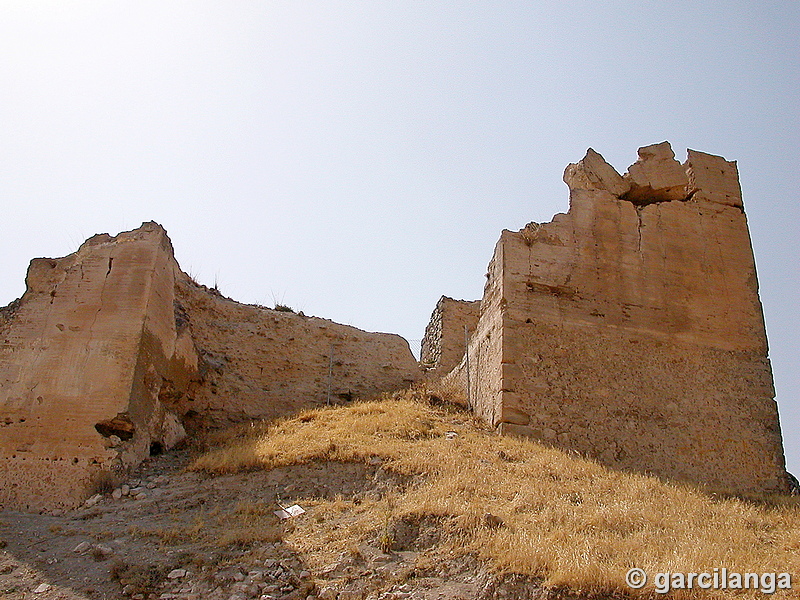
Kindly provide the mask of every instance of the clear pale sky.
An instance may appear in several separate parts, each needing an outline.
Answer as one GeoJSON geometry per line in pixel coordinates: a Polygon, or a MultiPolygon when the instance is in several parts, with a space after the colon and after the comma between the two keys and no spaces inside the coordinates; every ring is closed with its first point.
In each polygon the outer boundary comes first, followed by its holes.
{"type": "Polygon", "coordinates": [[[154,219],[168,230],[182,268],[235,300],[272,305],[276,302],[367,330],[395,332],[418,341],[439,295],[480,299],[487,264],[501,229],[519,229],[531,221],[545,222],[568,208],[568,192],[560,177],[591,146],[622,172],[636,159],[636,148],[669,139],[680,161],[689,147],[737,160],[757,265],[789,469],[800,475],[798,268],[800,110],[800,2],[784,1],[445,2],[437,1],[36,2],[0,2],[0,306],[21,295],[30,258],[67,255],[95,232],[117,233],[154,219]]]}

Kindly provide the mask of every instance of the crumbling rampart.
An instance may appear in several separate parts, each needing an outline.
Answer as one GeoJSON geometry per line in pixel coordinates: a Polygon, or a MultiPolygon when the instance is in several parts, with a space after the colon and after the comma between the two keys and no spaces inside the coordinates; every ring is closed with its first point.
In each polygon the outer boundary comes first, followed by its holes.
{"type": "Polygon", "coordinates": [[[285,310],[279,311],[235,302],[194,283],[185,275],[178,282],[177,297],[200,353],[203,382],[178,401],[177,407],[188,427],[218,427],[245,420],[272,418],[319,405],[343,403],[354,399],[371,397],[385,391],[403,388],[420,379],[422,373],[405,339],[395,334],[365,332],[357,328],[285,310]]]}
{"type": "Polygon", "coordinates": [[[173,446],[191,429],[227,425],[249,419],[271,418],[328,402],[340,402],[406,386],[422,376],[406,341],[397,335],[370,333],[321,319],[237,303],[192,282],[177,266],[169,238],[159,225],[147,222],[139,229],[113,237],[103,234],[88,239],[77,252],[61,259],[34,259],[30,265],[25,296],[0,311],[0,507],[36,510],[72,507],[84,500],[104,480],[130,468],[150,454],[173,446]]]}
{"type": "MultiPolygon", "coordinates": [[[[570,211],[544,224],[531,223],[519,232],[503,231],[490,263],[479,323],[469,343],[471,398],[476,412],[502,432],[523,435],[590,455],[613,467],[649,472],[674,479],[703,483],[720,490],[741,493],[786,490],[781,438],[753,257],[735,163],[690,149],[686,163],[676,161],[668,142],[639,149],[639,159],[623,177],[590,148],[583,160],[566,168],[564,179],[570,189],[570,211]]],[[[464,360],[450,378],[465,382],[464,360]]]]}
{"type": "Polygon", "coordinates": [[[138,463],[154,447],[170,447],[184,435],[178,417],[158,400],[163,388],[185,389],[196,370],[196,356],[190,339],[175,326],[173,311],[175,265],[170,242],[162,228],[151,222],[139,229],[116,236],[98,235],[86,241],[77,252],[62,259],[34,259],[27,273],[27,291],[0,328],[0,506],[33,509],[73,506],[87,495],[101,473],[124,469],[138,463]]]}

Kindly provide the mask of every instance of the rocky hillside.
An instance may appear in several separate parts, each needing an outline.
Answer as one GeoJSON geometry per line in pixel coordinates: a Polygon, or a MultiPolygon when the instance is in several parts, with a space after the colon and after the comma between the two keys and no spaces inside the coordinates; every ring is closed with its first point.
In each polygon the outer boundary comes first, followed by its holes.
{"type": "MultiPolygon", "coordinates": [[[[698,572],[718,567],[740,572],[800,572],[800,510],[790,497],[744,502],[638,475],[624,474],[531,441],[496,436],[438,392],[414,390],[371,402],[305,411],[292,419],[249,424],[205,440],[203,444],[153,456],[124,481],[98,480],[97,494],[78,510],[35,515],[6,511],[0,513],[0,599],[82,600],[111,598],[205,600],[283,599],[287,600],[573,598],[665,597],[651,583],[636,591],[625,585],[626,571],[637,566],[648,572],[698,572]],[[282,520],[274,511],[298,505],[306,512],[282,520]]],[[[695,590],[673,592],[672,597],[743,598],[761,596],[761,591],[695,590]]],[[[778,589],[774,597],[796,597],[791,590],[778,589]]]]}

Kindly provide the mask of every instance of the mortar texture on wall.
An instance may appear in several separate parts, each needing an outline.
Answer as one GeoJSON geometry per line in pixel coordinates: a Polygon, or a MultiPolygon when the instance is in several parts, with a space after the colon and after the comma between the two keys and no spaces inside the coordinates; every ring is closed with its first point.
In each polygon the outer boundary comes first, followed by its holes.
{"type": "MultiPolygon", "coordinates": [[[[570,210],[545,224],[531,223],[518,232],[503,231],[490,263],[478,326],[469,343],[471,397],[476,413],[504,433],[523,435],[587,454],[612,467],[648,472],[672,479],[702,483],[721,491],[737,493],[782,492],[788,489],[766,337],[754,263],[735,162],[689,149],[686,163],[676,161],[669,143],[640,148],[639,159],[623,177],[591,148],[581,162],[567,166],[564,179],[570,190],[570,210]]],[[[448,377],[465,385],[465,360],[448,377]]]]}
{"type": "Polygon", "coordinates": [[[235,302],[194,283],[185,275],[178,282],[176,293],[201,357],[200,366],[204,379],[176,404],[176,410],[183,416],[188,428],[218,427],[252,419],[272,418],[319,405],[344,403],[353,399],[373,397],[383,392],[406,387],[422,377],[422,372],[405,339],[396,334],[372,333],[324,319],[235,302]]]}
{"type": "Polygon", "coordinates": [[[175,414],[167,410],[159,399],[163,389],[185,389],[196,370],[197,359],[190,338],[176,328],[173,309],[175,263],[169,238],[159,225],[147,222],[140,229],[113,237],[103,234],[88,239],[77,252],[61,259],[34,259],[29,266],[24,297],[5,309],[0,324],[0,506],[31,510],[74,506],[85,498],[101,473],[122,470],[140,462],[154,446],[168,448],[182,438],[184,431],[175,414]]]}

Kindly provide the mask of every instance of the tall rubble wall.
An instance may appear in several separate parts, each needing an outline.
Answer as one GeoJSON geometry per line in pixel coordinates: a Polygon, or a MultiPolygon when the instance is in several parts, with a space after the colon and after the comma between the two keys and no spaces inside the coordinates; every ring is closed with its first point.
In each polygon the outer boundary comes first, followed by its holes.
{"type": "Polygon", "coordinates": [[[168,447],[179,440],[184,432],[177,418],[158,400],[163,387],[186,388],[197,367],[192,342],[176,330],[173,308],[175,263],[170,242],[161,226],[151,223],[113,238],[104,234],[88,239],[77,252],[62,259],[34,259],[28,269],[26,294],[6,310],[0,324],[0,506],[30,510],[74,506],[89,494],[100,473],[128,468],[148,455],[152,446],[168,447]]]}
{"type": "Polygon", "coordinates": [[[422,340],[420,362],[434,374],[443,375],[449,372],[458,365],[464,355],[464,351],[468,337],[474,331],[478,321],[480,310],[480,301],[473,301],[457,300],[446,296],[442,296],[434,309],[422,340]],[[467,333],[465,337],[465,328],[467,333]]]}
{"type": "Polygon", "coordinates": [[[237,303],[194,283],[187,276],[178,280],[177,297],[201,356],[202,383],[175,406],[189,427],[218,427],[250,419],[272,418],[330,402],[336,404],[405,387],[421,378],[422,372],[405,339],[396,334],[372,333],[316,317],[237,303]]]}
{"type": "MultiPolygon", "coordinates": [[[[472,397],[476,412],[502,432],[528,436],[592,456],[609,466],[652,473],[673,479],[705,483],[715,489],[738,493],[786,491],[783,451],[753,257],[735,163],[690,149],[687,163],[679,164],[667,142],[639,149],[639,159],[623,178],[591,148],[582,161],[567,168],[564,179],[570,189],[570,210],[545,224],[530,224],[518,232],[503,231],[491,263],[477,331],[470,342],[472,397]],[[500,335],[500,344],[489,342],[500,335]]],[[[464,363],[454,373],[463,377],[464,363]]]]}

